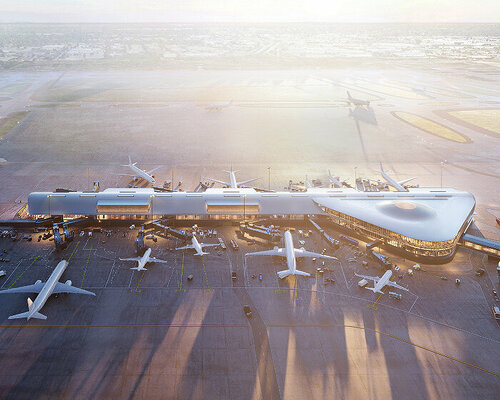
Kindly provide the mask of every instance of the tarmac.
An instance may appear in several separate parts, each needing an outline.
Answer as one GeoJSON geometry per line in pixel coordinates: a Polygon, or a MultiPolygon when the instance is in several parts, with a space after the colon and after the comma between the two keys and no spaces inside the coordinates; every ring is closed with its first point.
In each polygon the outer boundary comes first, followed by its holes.
{"type": "MultiPolygon", "coordinates": [[[[251,244],[236,235],[236,226],[222,225],[216,228],[226,243],[235,238],[240,248],[200,258],[187,251],[172,251],[182,243],[174,239],[146,240],[154,256],[169,261],[139,273],[118,258],[135,256],[136,230],[112,226],[113,235],[77,236],[61,254],[55,253],[53,241],[0,239],[10,261],[0,265],[8,274],[0,280],[1,290],[47,279],[59,259],[71,261],[62,279],[96,293],[96,297],[72,295],[52,296],[42,310],[48,320],[7,320],[10,315],[26,311],[26,294],[2,295],[0,311],[0,398],[103,398],[312,399],[337,398],[492,399],[500,392],[500,329],[489,308],[496,302],[491,290],[500,288],[495,263],[479,253],[460,249],[451,263],[437,266],[425,265],[411,276],[406,271],[415,263],[388,254],[402,269],[400,283],[410,289],[398,300],[358,288],[355,273],[381,276],[383,271],[369,260],[367,270],[362,266],[363,256],[352,264],[353,250],[347,246],[326,252],[339,258],[339,262],[327,262],[324,277],[315,271],[318,266],[308,259],[299,266],[314,277],[279,280],[275,273],[284,268],[279,259],[243,256],[248,252],[272,248],[264,243],[251,244]],[[254,314],[249,320],[242,311],[247,303],[254,314]],[[487,270],[481,278],[474,275],[478,267],[487,270]]],[[[453,187],[473,193],[477,200],[475,227],[490,239],[500,239],[495,217],[498,212],[498,137],[448,121],[434,112],[441,108],[429,102],[446,102],[445,109],[499,107],[483,101],[500,101],[499,94],[483,95],[483,88],[492,91],[495,83],[454,76],[453,71],[386,70],[382,77],[363,70],[263,71],[213,71],[124,73],[3,73],[1,83],[28,81],[33,85],[2,103],[2,114],[28,109],[30,114],[0,140],[0,157],[6,160],[0,167],[0,219],[12,218],[26,202],[28,193],[64,187],[90,190],[95,180],[103,188],[129,185],[129,180],[114,174],[129,172],[121,166],[131,157],[144,170],[163,165],[156,173],[158,182],[183,180],[183,190],[190,190],[206,177],[225,179],[221,169],[241,169],[240,179],[260,177],[259,187],[281,189],[289,180],[320,179],[326,182],[327,170],[352,182],[355,175],[376,178],[380,160],[400,180],[417,175],[420,186],[453,187]],[[392,111],[411,111],[451,127],[473,140],[465,144],[430,135],[393,117],[392,111]],[[404,98],[399,91],[378,92],[389,78],[401,81],[408,77],[443,90],[454,84],[461,96],[432,93],[432,99],[404,98]],[[372,99],[369,109],[349,107],[344,103],[346,87],[357,97],[372,99]],[[224,104],[234,102],[218,112],[206,109],[213,104],[224,104]],[[81,93],[75,87],[84,80],[90,88],[81,93]]],[[[316,232],[306,239],[305,248],[318,251],[327,246],[316,232]]],[[[332,237],[341,234],[328,228],[332,237]]]]}

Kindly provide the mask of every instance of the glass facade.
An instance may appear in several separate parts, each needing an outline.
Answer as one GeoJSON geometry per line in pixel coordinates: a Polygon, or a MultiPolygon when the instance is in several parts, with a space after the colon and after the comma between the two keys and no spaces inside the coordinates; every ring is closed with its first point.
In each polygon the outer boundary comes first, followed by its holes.
{"type": "MultiPolygon", "coordinates": [[[[371,241],[379,240],[386,244],[410,253],[416,256],[445,258],[453,255],[455,251],[457,243],[463,232],[462,228],[456,237],[450,240],[437,242],[421,240],[415,239],[366,222],[353,217],[325,207],[321,207],[325,212],[329,214],[331,220],[336,224],[342,227],[352,230],[371,241]]],[[[470,221],[468,217],[467,223],[470,221]]],[[[468,224],[464,224],[464,228],[468,224]]]]}

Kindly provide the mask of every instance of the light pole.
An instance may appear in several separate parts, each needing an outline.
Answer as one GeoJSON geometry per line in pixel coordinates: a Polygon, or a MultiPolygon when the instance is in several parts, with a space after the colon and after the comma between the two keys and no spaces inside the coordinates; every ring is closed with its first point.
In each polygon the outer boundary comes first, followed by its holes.
{"type": "Polygon", "coordinates": [[[271,168],[270,166],[266,169],[268,169],[268,189],[270,192],[270,188],[271,172],[271,168]]]}
{"type": "Polygon", "coordinates": [[[444,164],[448,161],[446,160],[445,160],[440,163],[441,168],[440,169],[440,185],[442,189],[443,186],[443,170],[444,164]]]}
{"type": "Polygon", "coordinates": [[[246,194],[243,195],[244,203],[244,220],[243,222],[247,221],[246,220],[246,194]]]}

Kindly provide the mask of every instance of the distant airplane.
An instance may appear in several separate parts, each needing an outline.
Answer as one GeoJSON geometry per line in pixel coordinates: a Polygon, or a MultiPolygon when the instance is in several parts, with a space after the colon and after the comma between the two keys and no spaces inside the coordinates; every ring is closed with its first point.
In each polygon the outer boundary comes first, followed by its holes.
{"type": "Polygon", "coordinates": [[[132,162],[130,156],[129,157],[129,164],[127,165],[122,165],[123,167],[127,167],[131,169],[135,174],[114,174],[116,175],[133,177],[134,180],[142,179],[149,182],[149,183],[154,184],[155,180],[154,176],[150,175],[155,171],[162,167],[160,166],[159,166],[151,170],[146,172],[147,171],[142,170],[136,166],[137,162],[133,163],[132,162]]]}
{"type": "Polygon", "coordinates": [[[230,178],[230,182],[227,182],[214,179],[210,178],[205,178],[210,181],[218,183],[231,188],[245,187],[242,185],[245,185],[249,183],[257,180],[261,178],[255,178],[239,182],[237,182],[235,174],[240,171],[239,170],[235,170],[235,171],[232,170],[228,171],[224,170],[224,172],[228,173],[230,178]]]}
{"type": "Polygon", "coordinates": [[[389,286],[397,288],[403,290],[407,291],[409,290],[401,286],[394,282],[390,281],[392,274],[392,270],[387,270],[382,277],[373,277],[361,275],[355,273],[356,276],[369,280],[373,280],[374,284],[374,288],[365,287],[365,288],[374,292],[375,293],[383,293],[381,289],[385,286],[389,286]]]}
{"type": "Polygon", "coordinates": [[[248,253],[244,256],[258,255],[263,256],[279,256],[286,257],[288,269],[277,272],[278,277],[282,279],[290,275],[310,276],[310,274],[299,270],[296,267],[296,257],[314,257],[332,259],[338,260],[336,259],[338,258],[308,251],[303,248],[298,249],[294,248],[292,236],[289,230],[287,230],[284,235],[285,243],[285,248],[280,248],[276,247],[272,250],[248,253]]]}
{"type": "Polygon", "coordinates": [[[176,250],[192,249],[196,250],[194,255],[200,256],[208,254],[210,254],[206,252],[203,252],[203,248],[206,247],[213,247],[220,246],[220,244],[219,243],[215,244],[209,244],[199,243],[196,237],[197,236],[193,234],[192,239],[191,237],[192,244],[176,248],[176,250]]]}
{"type": "Polygon", "coordinates": [[[349,91],[347,91],[348,99],[347,97],[348,103],[349,103],[355,106],[365,106],[369,107],[370,103],[370,101],[366,100],[362,100],[354,98],[351,96],[349,91]]]}
{"type": "Polygon", "coordinates": [[[167,261],[161,260],[150,256],[151,252],[151,248],[148,248],[142,257],[122,258],[119,259],[122,261],[137,261],[138,263],[137,267],[133,267],[129,269],[140,271],[146,271],[145,265],[148,263],[167,263],[167,261]]]}
{"type": "Polygon", "coordinates": [[[396,189],[397,191],[404,192],[408,191],[404,186],[404,184],[416,178],[414,177],[400,181],[399,182],[395,180],[389,175],[386,173],[389,171],[384,171],[383,167],[381,162],[380,161],[380,166],[381,170],[379,171],[378,171],[386,181],[388,185],[389,185],[396,189]]]}
{"type": "Polygon", "coordinates": [[[340,181],[339,176],[333,177],[329,169],[328,172],[328,177],[330,181],[331,184],[336,188],[341,188],[344,186],[350,187],[350,185],[348,185],[346,180],[342,181],[340,181]]]}
{"type": "Polygon", "coordinates": [[[230,102],[226,104],[212,105],[205,107],[206,110],[213,111],[219,111],[223,109],[231,106],[233,102],[233,100],[230,101],[230,102]]]}
{"type": "Polygon", "coordinates": [[[32,318],[43,319],[47,319],[47,317],[39,312],[49,298],[51,294],[66,293],[83,294],[95,296],[95,293],[72,286],[72,282],[68,280],[64,283],[58,282],[61,276],[69,264],[66,260],[61,260],[57,265],[46,282],[45,283],[38,279],[34,284],[0,291],[0,294],[17,293],[39,293],[34,302],[29,297],[27,300],[28,308],[28,312],[26,312],[10,316],[8,319],[14,319],[27,318],[27,320],[32,318]]]}

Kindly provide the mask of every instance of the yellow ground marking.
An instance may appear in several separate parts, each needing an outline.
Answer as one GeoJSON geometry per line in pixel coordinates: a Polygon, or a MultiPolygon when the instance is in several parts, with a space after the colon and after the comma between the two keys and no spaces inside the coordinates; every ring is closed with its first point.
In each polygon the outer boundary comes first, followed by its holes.
{"type": "Polygon", "coordinates": [[[367,307],[372,309],[374,310],[378,310],[378,306],[376,306],[377,303],[380,299],[384,293],[381,293],[375,301],[374,303],[370,304],[367,305],[367,307]]]}
{"type": "Polygon", "coordinates": [[[185,252],[183,249],[182,258],[181,274],[180,281],[180,286],[177,290],[176,288],[176,292],[185,292],[186,290],[182,288],[183,282],[183,277],[184,259],[185,252]]]}
{"type": "MultiPolygon", "coordinates": [[[[0,325],[0,328],[138,328],[208,328],[213,327],[217,328],[238,327],[248,327],[248,324],[100,324],[96,325],[74,324],[50,324],[45,325],[41,324],[27,324],[25,325],[18,324],[14,325],[0,325]]],[[[315,328],[322,327],[326,328],[337,327],[364,330],[380,334],[429,352],[462,364],[482,371],[496,376],[500,377],[500,373],[495,372],[449,355],[418,344],[413,342],[379,330],[361,326],[340,324],[267,324],[266,327],[271,328],[296,328],[311,327],[315,328]]]]}
{"type": "Polygon", "coordinates": [[[205,292],[214,292],[215,290],[216,289],[211,289],[208,282],[208,278],[205,265],[204,263],[203,256],[201,256],[202,263],[205,276],[206,280],[207,289],[204,289],[205,292]]]}
{"type": "Polygon", "coordinates": [[[88,265],[91,254],[91,253],[93,246],[92,244],[91,246],[88,257],[86,263],[82,279],[80,288],[84,287],[83,286],[83,283],[85,278],[88,265]]]}
{"type": "Polygon", "coordinates": [[[500,134],[500,109],[484,109],[482,110],[472,110],[450,111],[446,112],[450,115],[463,121],[495,133],[500,134]]]}
{"type": "Polygon", "coordinates": [[[39,257],[38,255],[29,265],[18,277],[8,288],[10,289],[21,277],[34,263],[39,257]]]}
{"type": "Polygon", "coordinates": [[[79,245],[80,241],[78,241],[70,256],[68,260],[68,262],[70,261],[72,257],[79,245]]]}
{"type": "Polygon", "coordinates": [[[464,135],[452,129],[441,124],[424,117],[415,114],[404,112],[393,112],[392,114],[399,119],[419,129],[431,134],[454,142],[461,143],[467,143],[471,140],[464,135]]]}
{"type": "Polygon", "coordinates": [[[298,296],[297,292],[298,290],[298,286],[297,288],[298,282],[298,280],[296,275],[294,275],[294,285],[293,290],[294,294],[293,298],[296,300],[302,300],[302,297],[298,296]]]}
{"type": "Polygon", "coordinates": [[[139,289],[139,286],[143,279],[145,274],[145,270],[143,270],[140,279],[138,281],[136,288],[132,289],[131,288],[131,292],[137,293],[141,293],[142,291],[142,289],[139,289]]]}

